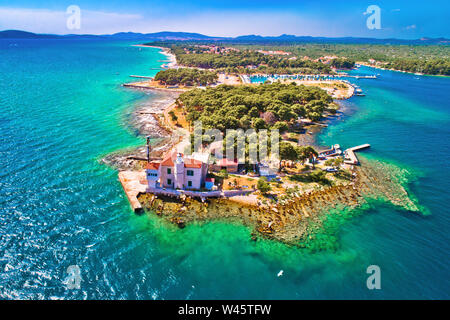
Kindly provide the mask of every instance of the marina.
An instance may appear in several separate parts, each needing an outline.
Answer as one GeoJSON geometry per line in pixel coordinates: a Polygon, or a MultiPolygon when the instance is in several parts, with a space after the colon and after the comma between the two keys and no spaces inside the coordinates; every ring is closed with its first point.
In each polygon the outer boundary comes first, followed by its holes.
{"type": "Polygon", "coordinates": [[[359,79],[378,79],[378,75],[360,75],[338,74],[312,75],[299,74],[295,75],[288,75],[266,74],[260,74],[256,75],[245,75],[241,76],[243,83],[263,83],[267,81],[272,82],[279,80],[293,80],[316,81],[330,81],[338,79],[340,80],[344,78],[359,79]]]}

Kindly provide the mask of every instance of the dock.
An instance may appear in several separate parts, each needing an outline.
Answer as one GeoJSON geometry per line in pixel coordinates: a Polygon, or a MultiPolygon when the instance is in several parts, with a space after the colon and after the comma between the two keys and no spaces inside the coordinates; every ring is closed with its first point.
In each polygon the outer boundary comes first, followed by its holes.
{"type": "Polygon", "coordinates": [[[359,151],[365,149],[370,148],[370,144],[361,144],[363,145],[356,146],[345,150],[345,152],[344,163],[352,165],[356,165],[359,164],[359,161],[355,153],[357,151],[359,151]]]}
{"type": "Polygon", "coordinates": [[[139,194],[146,192],[147,186],[145,173],[144,171],[140,172],[132,171],[120,171],[119,174],[119,179],[126,194],[132,208],[135,213],[139,213],[143,212],[143,208],[141,204],[138,200],[139,194]]]}

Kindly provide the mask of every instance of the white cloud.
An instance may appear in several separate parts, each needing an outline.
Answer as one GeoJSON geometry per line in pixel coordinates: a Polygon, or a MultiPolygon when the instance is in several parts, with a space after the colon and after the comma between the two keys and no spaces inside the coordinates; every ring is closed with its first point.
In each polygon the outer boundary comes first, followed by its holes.
{"type": "Polygon", "coordinates": [[[414,24],[412,25],[406,26],[405,29],[408,30],[413,30],[417,28],[418,27],[414,24]]]}

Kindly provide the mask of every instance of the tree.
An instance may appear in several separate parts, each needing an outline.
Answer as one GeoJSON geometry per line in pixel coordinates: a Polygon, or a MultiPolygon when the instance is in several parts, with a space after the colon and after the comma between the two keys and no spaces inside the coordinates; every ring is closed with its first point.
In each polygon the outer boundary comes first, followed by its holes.
{"type": "Polygon", "coordinates": [[[305,106],[303,106],[299,104],[294,104],[291,109],[297,116],[302,117],[305,115],[306,111],[304,107],[305,106]]]}
{"type": "Polygon", "coordinates": [[[298,157],[298,158],[302,160],[302,162],[303,164],[306,159],[310,159],[313,165],[313,169],[315,168],[315,164],[314,157],[318,157],[318,153],[313,147],[309,146],[302,146],[297,149],[298,157]]]}
{"type": "Polygon", "coordinates": [[[276,118],[273,112],[267,111],[269,112],[265,112],[262,117],[265,122],[270,125],[272,125],[276,122],[276,118]]]}
{"type": "Polygon", "coordinates": [[[286,132],[289,128],[288,124],[287,123],[282,121],[279,121],[275,123],[272,127],[272,129],[276,129],[279,130],[280,133],[282,133],[286,132]]]}
{"type": "Polygon", "coordinates": [[[279,147],[280,163],[279,169],[281,172],[281,160],[289,160],[294,161],[298,160],[298,154],[295,146],[294,146],[290,143],[283,141],[279,143],[279,147]]]}
{"type": "Polygon", "coordinates": [[[331,65],[335,68],[340,69],[350,69],[354,67],[355,63],[355,61],[344,58],[336,58],[331,61],[331,65]]]}
{"type": "Polygon", "coordinates": [[[269,183],[268,182],[266,177],[260,177],[257,183],[257,188],[260,192],[264,194],[270,191],[271,189],[271,187],[269,183]]]}
{"type": "Polygon", "coordinates": [[[294,146],[290,143],[289,142],[281,141],[279,146],[280,158],[284,160],[290,160],[294,161],[298,159],[298,155],[295,146],[294,146]]]}
{"type": "Polygon", "coordinates": [[[169,114],[171,117],[172,121],[176,122],[178,119],[178,118],[172,109],[170,112],[169,110],[169,114]]]}
{"type": "Polygon", "coordinates": [[[254,118],[252,122],[253,122],[252,125],[254,129],[264,129],[266,128],[266,124],[264,120],[260,118],[254,118]]]}

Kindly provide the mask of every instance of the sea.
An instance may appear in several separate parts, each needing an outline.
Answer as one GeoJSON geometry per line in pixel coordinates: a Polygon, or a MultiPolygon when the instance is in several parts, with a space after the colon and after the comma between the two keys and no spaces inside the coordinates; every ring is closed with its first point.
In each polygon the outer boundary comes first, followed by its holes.
{"type": "Polygon", "coordinates": [[[250,241],[251,230],[237,223],[223,221],[189,224],[182,230],[150,214],[136,215],[132,211],[114,170],[101,163],[102,157],[117,150],[143,145],[144,141],[130,125],[130,115],[135,108],[152,102],[154,93],[123,88],[120,84],[134,80],[129,75],[154,76],[167,58],[157,49],[132,46],[130,42],[103,40],[0,40],[0,299],[450,299],[450,169],[450,78],[426,76],[361,67],[354,74],[379,74],[378,79],[352,79],[366,94],[342,102],[344,112],[317,136],[317,142],[322,145],[339,144],[345,148],[367,143],[372,146],[360,156],[389,164],[420,208],[420,212],[411,212],[380,200],[371,202],[350,216],[334,214],[328,227],[321,236],[330,244],[323,250],[307,250],[268,240],[250,241]],[[377,289],[367,285],[373,269],[378,266],[380,285],[377,289]],[[75,269],[77,282],[72,285],[75,269]]]}

